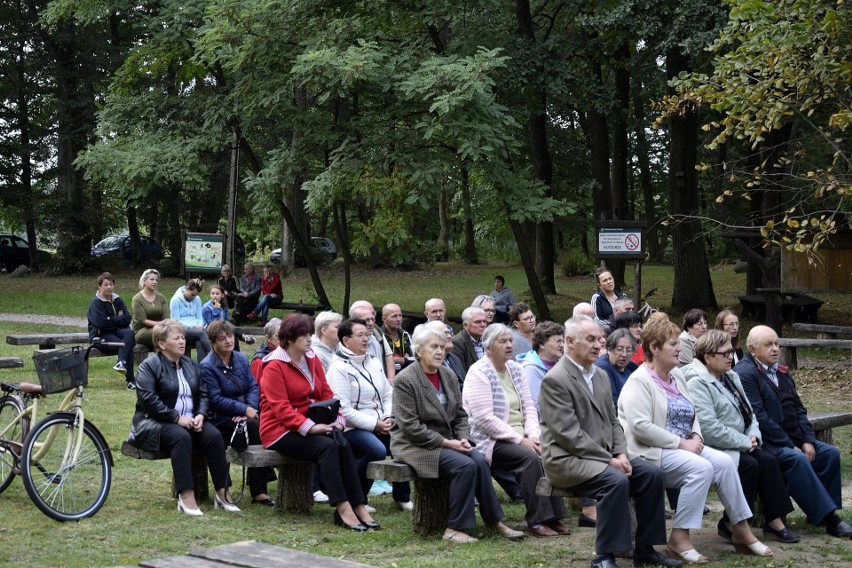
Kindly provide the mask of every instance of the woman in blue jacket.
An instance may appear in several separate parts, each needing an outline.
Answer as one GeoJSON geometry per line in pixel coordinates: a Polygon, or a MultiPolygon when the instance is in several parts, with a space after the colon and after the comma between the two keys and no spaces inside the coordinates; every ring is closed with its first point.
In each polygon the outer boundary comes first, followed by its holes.
{"type": "MultiPolygon", "coordinates": [[[[227,444],[231,439],[235,429],[239,423],[245,422],[248,434],[248,444],[260,444],[259,427],[259,387],[250,370],[249,362],[246,356],[234,350],[235,341],[234,326],[227,321],[219,320],[211,323],[207,328],[208,337],[213,349],[202,361],[200,365],[202,377],[208,392],[211,424],[218,428],[227,444]]],[[[274,501],[267,493],[267,482],[270,468],[261,467],[248,469],[248,481],[253,503],[274,506],[274,501]]]]}
{"type": "Polygon", "coordinates": [[[114,276],[108,272],[104,272],[97,278],[98,290],[89,305],[87,316],[90,341],[99,338],[103,342],[121,343],[122,347],[118,350],[118,360],[113,369],[124,375],[129,389],[135,388],[133,369],[133,351],[135,344],[135,332],[130,328],[131,318],[131,313],[121,298],[113,292],[115,281],[114,276]]]}

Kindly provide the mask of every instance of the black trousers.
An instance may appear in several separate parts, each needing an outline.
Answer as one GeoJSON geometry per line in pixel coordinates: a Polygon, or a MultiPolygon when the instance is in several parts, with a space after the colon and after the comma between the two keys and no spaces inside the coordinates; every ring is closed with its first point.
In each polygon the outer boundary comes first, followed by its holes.
{"type": "Polygon", "coordinates": [[[177,491],[181,491],[194,488],[192,472],[192,458],[193,450],[200,451],[205,454],[212,481],[216,490],[226,488],[228,484],[228,466],[225,454],[225,446],[221,435],[217,428],[205,421],[200,432],[190,431],[175,423],[163,423],[160,438],[160,451],[170,456],[177,491]]]}
{"type": "Polygon", "coordinates": [[[479,501],[480,515],[487,525],[494,525],[503,519],[504,515],[491,480],[491,470],[484,456],[474,450],[467,454],[446,448],[440,448],[439,476],[449,478],[449,509],[448,528],[462,531],[475,526],[475,498],[479,501]]]}
{"type": "Polygon", "coordinates": [[[664,511],[665,477],[664,472],[658,467],[638,458],[631,461],[633,469],[630,477],[610,466],[597,476],[570,489],[577,494],[595,499],[597,504],[596,554],[610,554],[633,549],[631,535],[630,498],[634,499],[637,525],[635,540],[635,547],[649,546],[666,543],[667,539],[664,511]]]}
{"type": "MultiPolygon", "coordinates": [[[[267,467],[248,468],[247,476],[250,492],[252,497],[267,493],[267,483],[271,468],[267,467]]],[[[249,444],[261,444],[259,433],[259,421],[256,419],[248,419],[246,421],[249,438],[249,444]]],[[[229,444],[237,423],[229,420],[217,425],[226,446],[229,444]]]]}
{"type": "MultiPolygon", "coordinates": [[[[763,506],[764,517],[767,522],[785,516],[794,510],[792,503],[777,460],[774,455],[758,447],[752,452],[740,452],[738,470],[743,492],[750,509],[754,511],[755,500],[759,496],[763,506]]],[[[727,514],[723,516],[727,521],[727,514]]]]}
{"type": "Polygon", "coordinates": [[[303,436],[297,432],[289,432],[269,448],[295,459],[317,464],[324,489],[329,498],[329,503],[333,506],[339,502],[348,501],[352,506],[366,503],[366,499],[362,490],[357,472],[357,467],[350,446],[339,446],[330,435],[311,435],[303,436]]]}
{"type": "Polygon", "coordinates": [[[566,513],[563,499],[559,497],[548,497],[536,495],[536,487],[540,478],[545,475],[539,454],[535,450],[510,442],[496,441],[492,455],[492,466],[513,473],[517,479],[526,508],[525,521],[531,526],[557,521],[565,517],[566,513]]]}

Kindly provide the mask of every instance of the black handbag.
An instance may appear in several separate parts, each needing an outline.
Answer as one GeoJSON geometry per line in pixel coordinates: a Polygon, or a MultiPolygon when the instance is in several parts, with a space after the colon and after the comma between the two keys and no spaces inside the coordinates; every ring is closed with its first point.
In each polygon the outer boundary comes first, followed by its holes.
{"type": "Polygon", "coordinates": [[[340,408],[340,401],[337,399],[330,399],[311,403],[307,412],[307,417],[317,424],[332,424],[337,418],[340,408]]]}
{"type": "Polygon", "coordinates": [[[247,428],[246,419],[236,423],[229,443],[230,447],[234,448],[235,450],[242,451],[246,450],[249,444],[249,436],[247,428]]]}

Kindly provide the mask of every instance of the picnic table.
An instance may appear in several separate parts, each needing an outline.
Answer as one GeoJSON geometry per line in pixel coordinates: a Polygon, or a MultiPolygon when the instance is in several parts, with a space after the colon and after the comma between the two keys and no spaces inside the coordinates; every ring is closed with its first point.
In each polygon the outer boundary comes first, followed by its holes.
{"type": "MultiPolygon", "coordinates": [[[[782,297],[782,317],[787,323],[792,324],[799,322],[809,322],[814,324],[818,323],[818,311],[824,302],[811,296],[795,292],[778,292],[782,297]]],[[[763,294],[755,294],[739,296],[739,300],[743,308],[742,313],[743,318],[747,317],[756,321],[763,322],[767,321],[766,312],[767,299],[765,294],[770,292],[765,290],[763,294]]]]}

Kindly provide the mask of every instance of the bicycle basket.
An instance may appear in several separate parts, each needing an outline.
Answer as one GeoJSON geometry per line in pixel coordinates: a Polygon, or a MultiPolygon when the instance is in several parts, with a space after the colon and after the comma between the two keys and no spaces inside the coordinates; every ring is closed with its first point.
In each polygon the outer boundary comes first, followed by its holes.
{"type": "Polygon", "coordinates": [[[88,365],[85,355],[85,349],[78,347],[54,350],[48,353],[39,353],[32,355],[43,393],[48,394],[65,391],[81,386],[86,386],[88,377],[88,365]]]}

